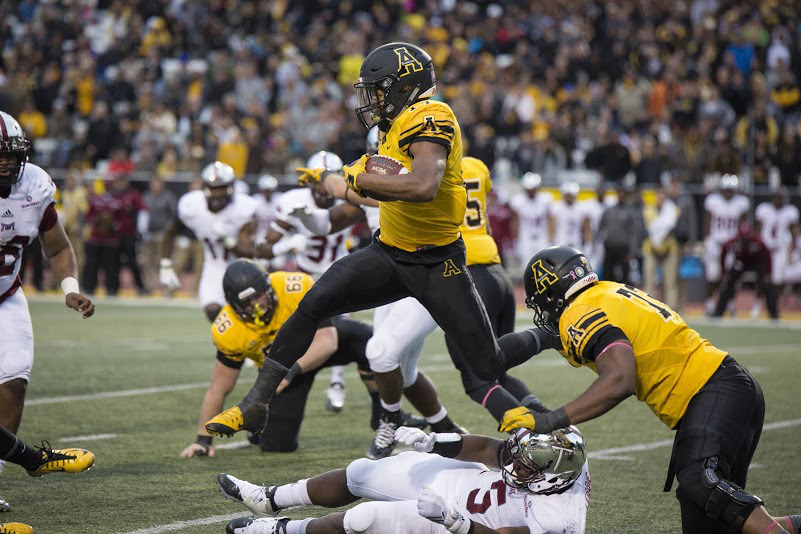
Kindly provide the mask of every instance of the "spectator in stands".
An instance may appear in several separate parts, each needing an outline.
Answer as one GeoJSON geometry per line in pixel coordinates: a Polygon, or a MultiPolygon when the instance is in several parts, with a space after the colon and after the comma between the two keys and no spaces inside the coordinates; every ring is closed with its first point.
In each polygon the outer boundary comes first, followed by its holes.
{"type": "Polygon", "coordinates": [[[83,185],[81,174],[72,170],[66,176],[60,191],[60,200],[59,217],[75,252],[79,273],[82,273],[85,261],[84,238],[85,218],[89,209],[87,188],[83,185]]]}
{"type": "Polygon", "coordinates": [[[138,255],[138,241],[137,230],[144,225],[138,221],[148,211],[140,193],[130,185],[126,174],[118,174],[112,183],[112,192],[120,204],[115,225],[118,238],[117,252],[118,256],[117,265],[119,269],[126,267],[130,270],[139,293],[143,295],[147,293],[143,278],[138,255]]]}
{"type": "Polygon", "coordinates": [[[177,201],[175,195],[165,187],[164,181],[159,177],[152,177],[149,183],[149,189],[143,198],[147,211],[147,216],[142,218],[141,228],[142,242],[142,255],[145,277],[145,285],[149,288],[156,288],[158,281],[159,264],[161,256],[161,245],[164,231],[167,225],[177,218],[177,201]]]}
{"type": "Polygon", "coordinates": [[[782,130],[782,134],[778,144],[774,162],[779,172],[781,184],[787,186],[795,186],[799,185],[799,178],[801,175],[801,146],[799,146],[799,136],[795,125],[787,121],[782,130]]]}
{"type": "Polygon", "coordinates": [[[674,234],[679,214],[679,210],[669,196],[669,190],[660,187],[657,191],[657,200],[654,206],[645,205],[643,217],[647,234],[642,246],[644,291],[655,296],[657,285],[657,269],[661,267],[661,299],[669,306],[674,309],[678,309],[679,302],[678,270],[681,257],[681,248],[674,234]]]}
{"type": "Polygon", "coordinates": [[[648,134],[643,137],[640,149],[640,160],[634,168],[638,186],[649,187],[653,187],[660,184],[661,176],[665,168],[662,154],[658,153],[656,140],[652,135],[648,134]]]}
{"type": "Polygon", "coordinates": [[[47,133],[47,123],[45,115],[35,107],[32,99],[27,99],[22,112],[17,115],[17,119],[25,132],[29,140],[35,140],[44,137],[47,133]]]}

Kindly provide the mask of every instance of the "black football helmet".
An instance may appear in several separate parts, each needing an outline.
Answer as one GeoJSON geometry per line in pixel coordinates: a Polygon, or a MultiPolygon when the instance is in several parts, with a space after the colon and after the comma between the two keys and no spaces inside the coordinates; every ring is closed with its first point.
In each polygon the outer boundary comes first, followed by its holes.
{"type": "Polygon", "coordinates": [[[23,130],[19,123],[10,115],[4,112],[0,111],[0,155],[4,156],[2,158],[12,160],[8,163],[3,163],[0,167],[0,188],[9,188],[18,182],[23,174],[25,165],[28,159],[28,152],[30,148],[30,143],[26,138],[23,130]]]}
{"type": "Polygon", "coordinates": [[[539,328],[552,335],[559,336],[559,320],[570,298],[582,289],[598,281],[598,275],[594,271],[585,256],[576,248],[565,246],[553,246],[542,250],[530,260],[524,273],[524,286],[526,294],[526,305],[535,311],[534,322],[539,328]]]}
{"type": "Polygon", "coordinates": [[[361,66],[359,79],[354,86],[357,90],[358,106],[355,111],[362,124],[368,129],[376,125],[383,131],[388,131],[394,118],[408,106],[419,100],[432,97],[436,89],[434,71],[431,56],[419,47],[408,43],[395,42],[383,45],[374,50],[366,57],[361,66]]]}
{"type": "Polygon", "coordinates": [[[257,262],[247,259],[239,259],[228,266],[223,277],[223,290],[226,301],[243,320],[262,326],[269,323],[278,305],[277,297],[267,272],[257,262]]]}

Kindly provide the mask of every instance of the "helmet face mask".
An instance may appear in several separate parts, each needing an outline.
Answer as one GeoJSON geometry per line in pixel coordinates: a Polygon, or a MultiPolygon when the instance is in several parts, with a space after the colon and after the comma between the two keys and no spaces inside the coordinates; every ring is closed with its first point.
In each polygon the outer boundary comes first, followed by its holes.
{"type": "Polygon", "coordinates": [[[562,493],[571,487],[581,474],[586,457],[586,447],[582,436],[574,426],[565,429],[557,430],[549,434],[538,434],[526,429],[517,429],[502,446],[500,457],[501,471],[504,482],[509,486],[519,491],[543,495],[562,493]]]}
{"type": "Polygon", "coordinates": [[[21,179],[28,158],[28,154],[31,144],[26,138],[20,124],[12,117],[4,112],[0,112],[0,121],[2,121],[2,136],[0,136],[0,189],[10,188],[21,179]]]}
{"type": "Polygon", "coordinates": [[[524,272],[524,286],[526,294],[525,304],[534,311],[534,323],[540,329],[554,336],[559,337],[559,321],[571,297],[581,290],[598,281],[598,277],[584,255],[576,248],[555,246],[542,250],[530,260],[524,272]]]}
{"type": "Polygon", "coordinates": [[[204,186],[203,191],[206,197],[208,209],[213,213],[216,213],[224,209],[231,201],[234,194],[234,190],[233,186],[212,187],[204,186]]]}
{"type": "Polygon", "coordinates": [[[261,326],[268,324],[274,315],[278,302],[268,274],[261,266],[254,261],[241,259],[229,265],[223,278],[223,289],[226,301],[238,316],[245,321],[261,326]]]}
{"type": "Polygon", "coordinates": [[[202,170],[201,175],[203,183],[203,190],[207,200],[208,209],[213,213],[217,213],[226,207],[232,200],[235,192],[234,187],[235,175],[232,167],[222,162],[217,161],[208,165],[202,170]]]}
{"type": "Polygon", "coordinates": [[[358,103],[355,111],[360,121],[368,130],[374,126],[385,132],[389,130],[393,121],[405,108],[418,100],[432,96],[435,90],[434,72],[431,58],[423,49],[411,44],[398,42],[386,44],[374,50],[365,58],[360,70],[360,76],[355,85],[358,103]]]}

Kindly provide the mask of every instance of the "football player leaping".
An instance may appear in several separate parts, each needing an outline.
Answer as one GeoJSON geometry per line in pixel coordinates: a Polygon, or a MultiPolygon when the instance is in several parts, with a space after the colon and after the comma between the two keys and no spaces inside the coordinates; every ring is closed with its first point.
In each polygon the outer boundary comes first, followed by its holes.
{"type": "Polygon", "coordinates": [[[281,486],[258,486],[225,474],[218,475],[218,482],[225,497],[240,502],[260,518],[237,518],[227,524],[227,534],[329,534],[333,533],[362,534],[484,534],[491,533],[514,534],[583,534],[590,493],[584,439],[574,427],[545,434],[536,434],[526,430],[517,431],[505,441],[483,436],[433,433],[429,435],[418,429],[400,427],[396,438],[416,450],[376,461],[357,459],[347,467],[281,486]],[[370,499],[346,511],[315,518],[296,520],[272,517],[288,508],[314,505],[330,508],[349,505],[361,498],[370,499]]]}
{"type": "MultiPolygon", "coordinates": [[[[436,323],[428,312],[416,299],[409,297],[376,309],[374,319],[374,335],[366,348],[371,367],[377,374],[385,414],[368,455],[372,459],[388,456],[395,446],[391,437],[397,427],[394,403],[399,403],[401,386],[408,388],[418,374],[417,363],[425,338],[435,330],[436,323]]],[[[492,187],[488,168],[479,159],[467,157],[462,160],[463,177],[468,195],[467,209],[461,231],[466,247],[466,262],[477,289],[487,309],[494,330],[499,336],[514,331],[515,301],[512,283],[500,263],[497,246],[490,234],[486,216],[486,194],[492,187]]],[[[484,407],[499,421],[506,411],[522,404],[545,409],[521,381],[506,374],[495,381],[480,380],[469,370],[452,341],[446,338],[450,355],[461,375],[465,392],[484,407]]],[[[378,230],[379,220],[376,200],[350,197],[349,202],[326,212],[303,212],[298,214],[302,221],[321,233],[365,218],[374,232],[378,230]]],[[[448,413],[442,407],[429,413],[421,409],[435,432],[453,431],[451,420],[444,417],[448,413]]],[[[348,191],[335,174],[325,174],[324,182],[338,198],[348,191]]],[[[319,179],[323,173],[317,171],[307,175],[306,180],[319,179]]],[[[368,152],[378,147],[372,147],[368,138],[368,152]]]]}
{"type": "Polygon", "coordinates": [[[680,503],[683,533],[726,533],[735,532],[771,534],[800,531],[801,516],[791,516],[775,521],[763,508],[761,499],[745,490],[747,473],[762,430],[765,406],[760,386],[750,373],[730,356],[716,348],[687,325],[678,314],[663,303],[630,286],[612,282],[601,282],[582,253],[572,247],[550,247],[533,256],[523,276],[528,306],[534,309],[536,328],[504,336],[499,340],[509,360],[522,361],[546,348],[558,348],[573,367],[588,366],[599,376],[581,396],[552,412],[534,414],[522,407],[507,412],[498,430],[509,431],[521,428],[544,432],[598,418],[632,395],[645,402],[666,426],[677,430],[665,491],[669,491],[675,474],[679,484],[676,493],[680,503]]]}
{"type": "Polygon", "coordinates": [[[464,244],[460,236],[460,227],[465,215],[466,194],[461,175],[462,146],[460,128],[452,111],[446,104],[430,99],[436,89],[431,56],[418,47],[407,43],[390,43],[377,48],[364,59],[356,87],[360,104],[356,111],[366,128],[377,125],[386,133],[378,153],[398,159],[410,173],[400,176],[365,173],[367,155],[343,169],[349,188],[356,194],[373,194],[392,201],[380,203],[380,233],[370,245],[336,261],[305,296],[294,313],[281,328],[253,387],[243,401],[209,421],[206,428],[212,433],[228,436],[243,429],[260,431],[266,422],[269,402],[291,366],[308,348],[320,322],[346,312],[372,308],[410,296],[416,297],[453,341],[473,372],[482,380],[494,380],[503,373],[505,362],[494,336],[486,311],[467,271],[464,244]]]}
{"type": "MultiPolygon", "coordinates": [[[[27,301],[21,289],[20,269],[22,250],[38,236],[45,255],[49,258],[55,280],[59,282],[64,293],[66,306],[88,318],[94,314],[94,306],[90,299],[80,293],[74,252],[56,213],[54,199],[56,188],[51,178],[44,170],[28,161],[29,144],[19,123],[5,112],[0,112],[0,340],[0,426],[4,428],[0,442],[0,472],[6,460],[12,460],[17,447],[13,434],[18,431],[34,356],[33,332],[27,301]]],[[[68,456],[70,461],[76,460],[66,451],[54,451],[68,456]]],[[[0,510],[9,508],[0,498],[0,510]]]]}
{"type": "MultiPolygon", "coordinates": [[[[261,365],[278,329],[297,308],[299,302],[312,286],[313,279],[305,273],[275,272],[268,275],[256,261],[242,259],[231,263],[225,272],[222,285],[227,304],[218,315],[211,327],[212,338],[217,352],[217,358],[209,386],[202,402],[197,440],[181,452],[181,457],[202,456],[213,456],[212,439],[204,427],[205,421],[222,409],[225,398],[235,386],[245,359],[250,359],[261,365]]],[[[376,404],[375,386],[365,354],[365,345],[372,335],[372,329],[366,323],[342,318],[336,318],[320,324],[306,353],[296,362],[278,390],[279,394],[273,401],[265,433],[261,440],[261,446],[263,451],[290,452],[296,450],[307,397],[320,367],[357,362],[360,374],[376,404]]]]}

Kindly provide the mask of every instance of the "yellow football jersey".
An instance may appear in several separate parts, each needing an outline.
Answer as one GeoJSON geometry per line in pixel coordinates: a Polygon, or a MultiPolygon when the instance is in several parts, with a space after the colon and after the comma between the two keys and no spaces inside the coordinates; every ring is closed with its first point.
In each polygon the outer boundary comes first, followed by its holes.
{"type": "Polygon", "coordinates": [[[560,320],[560,336],[564,351],[563,356],[574,366],[588,366],[597,372],[593,354],[602,347],[595,345],[611,327],[617,327],[625,334],[632,346],[636,361],[636,397],[647,404],[654,413],[670,428],[674,428],[684,414],[691,399],[706,383],[722,362],[727,354],[716,348],[686,324],[677,313],[664,304],[633,287],[613,282],[599,282],[578,295],[565,311],[560,320]]]}
{"type": "Polygon", "coordinates": [[[389,156],[401,161],[408,170],[412,170],[412,158],[410,148],[413,141],[425,141],[443,145],[448,151],[446,168],[434,201],[422,203],[398,201],[380,203],[380,238],[383,243],[406,251],[413,252],[436,246],[448,245],[458,239],[465,212],[466,193],[462,179],[462,144],[460,127],[450,107],[441,101],[425,100],[408,107],[395,119],[390,129],[383,137],[379,146],[379,154],[389,156]]]}
{"type": "Polygon", "coordinates": [[[270,281],[275,291],[277,299],[277,306],[269,323],[262,326],[242,320],[227,303],[210,326],[215,347],[230,360],[236,362],[242,361],[246,358],[252,359],[260,367],[279,329],[297,308],[300,301],[313,284],[313,279],[305,273],[276,271],[270,274],[270,281]]]}
{"type": "Polygon", "coordinates": [[[481,160],[471,157],[465,157],[462,161],[462,174],[467,194],[466,210],[464,220],[461,226],[461,232],[466,248],[466,265],[481,264],[493,264],[501,262],[496,243],[488,231],[486,211],[487,205],[487,194],[492,188],[489,170],[481,160]]]}

